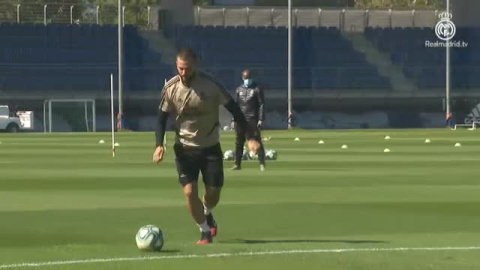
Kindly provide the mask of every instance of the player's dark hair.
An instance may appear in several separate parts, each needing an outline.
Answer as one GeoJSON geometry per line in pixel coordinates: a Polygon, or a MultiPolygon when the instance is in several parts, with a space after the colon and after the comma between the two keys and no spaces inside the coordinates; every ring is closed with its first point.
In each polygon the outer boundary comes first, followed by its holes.
{"type": "Polygon", "coordinates": [[[181,49],[177,54],[177,58],[178,58],[184,61],[195,63],[197,63],[197,56],[195,52],[190,48],[183,48],[185,49],[181,49]]]}

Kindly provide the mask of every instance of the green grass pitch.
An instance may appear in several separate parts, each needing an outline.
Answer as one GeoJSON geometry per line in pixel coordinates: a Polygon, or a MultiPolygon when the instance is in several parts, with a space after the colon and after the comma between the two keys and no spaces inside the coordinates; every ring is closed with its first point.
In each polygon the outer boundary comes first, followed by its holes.
{"type": "MultiPolygon", "coordinates": [[[[480,131],[456,130],[389,130],[311,131],[293,130],[289,131],[266,131],[264,136],[272,136],[265,148],[278,150],[278,160],[267,163],[267,171],[260,172],[256,161],[245,162],[243,171],[226,171],[226,180],[221,202],[215,213],[220,232],[211,246],[195,246],[200,233],[188,213],[177,178],[170,144],[165,161],[160,165],[151,164],[155,136],[151,133],[118,133],[117,157],[112,159],[109,133],[85,134],[0,134],[0,269],[297,269],[480,269],[480,131]],[[164,251],[159,253],[140,252],[136,249],[134,237],[137,229],[146,224],[155,224],[163,229],[166,237],[164,251]],[[342,144],[347,144],[349,149],[341,149],[342,144]],[[102,145],[98,143],[102,138],[107,142],[102,145]],[[453,147],[459,141],[463,147],[453,147]],[[382,152],[389,147],[390,153],[382,152]]],[[[222,150],[233,149],[234,133],[222,133],[222,150]]],[[[168,142],[173,142],[173,134],[168,133],[168,142]]],[[[225,161],[226,169],[234,164],[225,161]]]]}

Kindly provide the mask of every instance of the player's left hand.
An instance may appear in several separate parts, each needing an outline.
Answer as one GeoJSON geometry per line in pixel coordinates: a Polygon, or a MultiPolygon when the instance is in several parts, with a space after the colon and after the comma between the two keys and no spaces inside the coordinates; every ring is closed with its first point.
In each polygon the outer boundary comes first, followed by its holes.
{"type": "Polygon", "coordinates": [[[165,151],[164,147],[162,146],[158,146],[155,150],[155,151],[153,155],[153,162],[156,164],[160,163],[163,159],[165,151]]]}
{"type": "Polygon", "coordinates": [[[257,126],[258,128],[262,128],[263,126],[263,121],[258,121],[257,126]]]}
{"type": "Polygon", "coordinates": [[[249,151],[254,152],[252,153],[257,154],[260,149],[260,142],[257,141],[253,139],[249,139],[247,145],[248,143],[248,147],[249,151]]]}

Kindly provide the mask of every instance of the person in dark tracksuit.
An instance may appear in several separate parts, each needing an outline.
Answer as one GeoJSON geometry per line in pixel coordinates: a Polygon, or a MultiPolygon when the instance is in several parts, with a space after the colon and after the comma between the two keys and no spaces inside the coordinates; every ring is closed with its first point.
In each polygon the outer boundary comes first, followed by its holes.
{"type": "MultiPolygon", "coordinates": [[[[264,94],[262,89],[252,78],[251,70],[246,69],[242,73],[243,84],[236,89],[236,101],[239,105],[247,121],[249,128],[254,131],[254,139],[261,143],[258,153],[258,157],[261,171],[265,171],[265,151],[262,143],[261,134],[261,129],[264,123],[264,94]]],[[[236,134],[235,166],[231,170],[240,170],[244,145],[245,143],[245,133],[240,131],[237,126],[236,123],[232,122],[235,128],[236,134]]]]}

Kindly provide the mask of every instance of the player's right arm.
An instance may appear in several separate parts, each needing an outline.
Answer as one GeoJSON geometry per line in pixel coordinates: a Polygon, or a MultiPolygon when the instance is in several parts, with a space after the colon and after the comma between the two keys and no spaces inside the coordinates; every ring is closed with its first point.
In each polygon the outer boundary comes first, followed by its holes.
{"type": "Polygon", "coordinates": [[[156,136],[156,146],[155,151],[153,155],[153,162],[157,164],[163,160],[164,152],[164,146],[163,144],[164,138],[166,131],[166,126],[168,118],[168,113],[161,110],[159,110],[157,120],[155,136],[156,136]]]}
{"type": "MultiPolygon", "coordinates": [[[[245,134],[248,141],[248,145],[249,149],[255,153],[257,153],[260,148],[260,142],[257,142],[254,138],[254,130],[250,128],[242,111],[238,103],[233,99],[225,88],[220,84],[218,84],[220,95],[220,105],[222,105],[230,112],[233,117],[235,123],[238,127],[237,128],[239,132],[245,134]]],[[[238,97],[238,90],[237,92],[237,99],[238,97]]]]}
{"type": "MultiPolygon", "coordinates": [[[[239,103],[239,93],[240,87],[237,87],[235,91],[235,101],[238,105],[239,103]]],[[[232,116],[231,123],[231,129],[234,129],[235,127],[235,120],[232,116]]]]}
{"type": "Polygon", "coordinates": [[[260,148],[260,142],[256,141],[254,138],[254,130],[249,126],[243,113],[241,110],[239,105],[232,99],[230,99],[224,106],[232,115],[234,119],[236,125],[238,125],[237,129],[238,129],[239,133],[243,133],[248,141],[248,146],[249,150],[255,152],[253,153],[257,153],[260,148]]]}
{"type": "Polygon", "coordinates": [[[259,104],[258,111],[258,120],[257,127],[260,128],[263,126],[265,116],[264,115],[265,105],[264,107],[265,101],[263,88],[259,87],[257,89],[258,92],[257,95],[258,106],[259,104]]]}
{"type": "Polygon", "coordinates": [[[172,104],[168,97],[167,88],[165,87],[162,92],[162,96],[161,101],[159,106],[159,110],[157,118],[155,137],[156,137],[156,147],[153,156],[153,161],[156,165],[163,160],[164,155],[165,151],[164,146],[164,137],[166,132],[167,122],[169,115],[169,113],[172,109],[172,104]]]}

